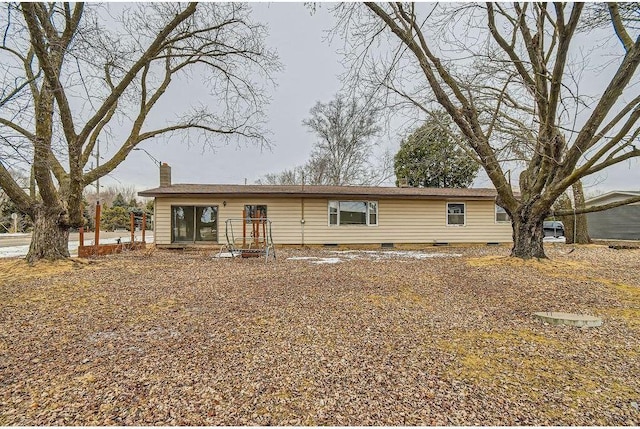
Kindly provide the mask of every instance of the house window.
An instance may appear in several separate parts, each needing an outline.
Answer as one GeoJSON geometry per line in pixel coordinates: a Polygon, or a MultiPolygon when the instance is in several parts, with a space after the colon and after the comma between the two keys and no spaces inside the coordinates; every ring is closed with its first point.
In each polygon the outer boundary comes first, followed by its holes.
{"type": "Polygon", "coordinates": [[[338,201],[330,201],[329,204],[329,224],[332,225],[338,225],[338,215],[339,205],[338,201]]]}
{"type": "MultiPolygon", "coordinates": [[[[245,214],[246,218],[254,218],[267,217],[267,205],[245,205],[245,214]]],[[[248,220],[245,222],[249,223],[252,221],[248,220]]]]}
{"type": "Polygon", "coordinates": [[[447,203],[447,226],[465,226],[465,203],[447,203]]]}
{"type": "Polygon", "coordinates": [[[505,209],[502,207],[496,204],[495,207],[495,221],[498,222],[509,222],[510,220],[508,215],[505,209]]]}
{"type": "Polygon", "coordinates": [[[368,201],[369,215],[369,225],[377,225],[377,202],[370,201],[369,203],[368,201]]]}
{"type": "Polygon", "coordinates": [[[329,201],[328,207],[329,225],[366,225],[373,226],[377,225],[378,215],[378,206],[377,202],[371,201],[329,201]]]}
{"type": "Polygon", "coordinates": [[[172,242],[190,242],[217,241],[217,234],[218,206],[171,206],[172,220],[172,242]]]}

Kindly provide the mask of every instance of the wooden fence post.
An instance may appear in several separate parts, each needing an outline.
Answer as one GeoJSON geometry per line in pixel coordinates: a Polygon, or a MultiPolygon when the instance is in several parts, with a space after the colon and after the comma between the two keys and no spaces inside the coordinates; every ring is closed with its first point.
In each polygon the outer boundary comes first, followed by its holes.
{"type": "Polygon", "coordinates": [[[146,223],[146,212],[143,212],[142,223],[142,242],[145,243],[146,243],[145,239],[146,223]]]}
{"type": "Polygon", "coordinates": [[[96,209],[95,230],[94,248],[96,256],[98,254],[99,238],[100,230],[101,210],[101,206],[99,201],[97,201],[96,204],[96,209]]]}
{"type": "Polygon", "coordinates": [[[130,212],[130,225],[131,241],[131,245],[133,246],[135,235],[135,217],[133,212],[130,212]]]}
{"type": "Polygon", "coordinates": [[[247,248],[246,247],[246,209],[243,209],[243,218],[242,222],[243,226],[243,249],[247,248]]]}

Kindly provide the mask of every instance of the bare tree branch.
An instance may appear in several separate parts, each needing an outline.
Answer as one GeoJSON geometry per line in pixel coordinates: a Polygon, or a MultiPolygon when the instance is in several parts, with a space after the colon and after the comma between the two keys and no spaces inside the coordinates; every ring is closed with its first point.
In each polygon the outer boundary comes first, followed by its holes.
{"type": "Polygon", "coordinates": [[[640,116],[635,78],[640,58],[640,39],[631,23],[636,23],[638,7],[614,4],[604,7],[573,3],[535,4],[529,3],[470,5],[440,5],[438,15],[419,4],[369,2],[364,4],[370,13],[356,7],[335,9],[352,47],[369,46],[372,38],[387,40],[390,51],[403,53],[399,58],[361,51],[348,57],[352,61],[351,70],[358,70],[360,75],[349,75],[351,86],[365,88],[382,88],[385,106],[429,115],[441,105],[457,126],[467,149],[475,153],[475,159],[482,165],[498,193],[497,201],[511,217],[514,234],[512,255],[522,257],[544,257],[542,222],[559,196],[583,177],[640,155],[633,144],[640,133],[636,124],[640,116]],[[616,57],[617,70],[600,66],[604,90],[596,94],[581,92],[581,77],[592,70],[589,59],[594,50],[580,50],[578,32],[598,28],[599,37],[621,38],[627,52],[616,57]],[[514,194],[504,174],[503,163],[514,159],[518,162],[520,194],[514,194]],[[580,52],[582,63],[574,63],[574,52],[580,52]],[[427,11],[432,20],[419,18],[427,11]],[[380,33],[380,24],[387,28],[387,33],[380,33]]]}
{"type": "MultiPolygon", "coordinates": [[[[2,21],[6,27],[0,54],[12,62],[5,67],[3,86],[10,89],[0,99],[0,127],[9,133],[0,136],[0,154],[12,156],[8,161],[25,167],[30,163],[39,193],[26,199],[14,192],[24,206],[28,203],[34,219],[35,231],[29,258],[49,257],[53,259],[67,256],[68,227],[82,225],[81,198],[85,185],[113,171],[140,142],[159,136],[182,133],[183,140],[195,134],[209,145],[215,140],[245,139],[264,145],[269,144],[263,126],[263,105],[268,101],[261,81],[273,83],[272,74],[281,68],[276,54],[264,46],[265,26],[251,22],[249,6],[238,3],[183,4],[171,3],[151,3],[132,6],[118,17],[103,13],[107,7],[81,3],[27,3],[9,8],[21,12],[2,21]],[[150,117],[174,81],[197,77],[207,88],[193,106],[177,108],[174,118],[166,118],[169,125],[150,130],[146,128],[150,117]],[[105,163],[84,173],[98,140],[115,148],[115,153],[105,163]],[[117,142],[114,129],[124,129],[125,138],[117,142]],[[43,243],[53,237],[55,242],[43,243]]],[[[0,176],[0,187],[14,189],[8,173],[0,176]]]]}
{"type": "Polygon", "coordinates": [[[573,209],[569,210],[552,210],[551,213],[552,216],[564,216],[569,215],[590,213],[595,212],[607,210],[613,208],[635,203],[640,201],[640,196],[636,196],[623,200],[603,205],[595,206],[588,206],[584,208],[576,208],[575,211],[573,209]]]}

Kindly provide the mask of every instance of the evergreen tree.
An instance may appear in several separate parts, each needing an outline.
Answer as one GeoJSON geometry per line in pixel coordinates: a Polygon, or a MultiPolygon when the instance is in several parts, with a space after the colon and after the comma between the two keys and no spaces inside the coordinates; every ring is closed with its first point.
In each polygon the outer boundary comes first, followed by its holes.
{"type": "Polygon", "coordinates": [[[127,208],[131,205],[125,201],[123,195],[120,193],[118,193],[112,204],[112,207],[118,207],[127,208]]]}
{"type": "Polygon", "coordinates": [[[455,141],[451,136],[450,121],[444,114],[436,114],[434,119],[427,120],[424,124],[412,132],[402,144],[394,159],[394,168],[396,176],[396,185],[398,186],[401,180],[406,179],[410,187],[434,187],[465,188],[471,185],[477,174],[479,166],[455,141]]]}

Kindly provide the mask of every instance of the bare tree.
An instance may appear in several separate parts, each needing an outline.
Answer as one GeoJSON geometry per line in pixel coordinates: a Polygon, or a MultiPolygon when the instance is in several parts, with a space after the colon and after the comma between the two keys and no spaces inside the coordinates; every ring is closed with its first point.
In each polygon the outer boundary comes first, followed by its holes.
{"type": "Polygon", "coordinates": [[[4,29],[0,57],[4,90],[0,107],[0,185],[20,209],[29,214],[35,225],[27,260],[68,258],[68,228],[82,226],[81,198],[84,187],[113,171],[140,142],[159,137],[193,139],[207,145],[227,142],[230,138],[246,139],[262,145],[268,144],[263,132],[262,105],[266,100],[261,82],[269,82],[272,73],[280,68],[277,56],[263,45],[266,28],[251,21],[249,6],[238,3],[209,3],[205,4],[151,3],[135,5],[113,14],[97,5],[78,3],[25,3],[20,5],[8,4],[0,22],[4,29]],[[180,96],[173,93],[175,114],[163,124],[152,116],[177,81],[188,81],[204,81],[208,87],[210,99],[193,100],[184,111],[180,111],[180,96]],[[14,163],[32,167],[38,195],[28,195],[11,177],[7,169],[14,163]],[[98,167],[88,164],[99,140],[114,145],[117,149],[112,157],[98,167]]]}
{"type": "Polygon", "coordinates": [[[314,184],[305,181],[305,166],[298,166],[291,169],[286,169],[278,173],[268,173],[256,181],[257,184],[272,185],[299,185],[305,183],[314,184]]]}
{"type": "MultiPolygon", "coordinates": [[[[18,231],[24,231],[30,224],[24,215],[5,192],[0,187],[0,233],[9,232],[18,232],[13,230],[14,222],[18,227],[18,231]],[[14,213],[17,217],[16,221],[13,220],[12,216],[14,213]]],[[[24,171],[16,170],[8,170],[16,183],[23,189],[28,189],[29,183],[29,179],[24,171]]]]}
{"type": "MultiPolygon", "coordinates": [[[[457,127],[462,138],[461,142],[483,167],[498,192],[497,203],[505,208],[512,221],[514,243],[511,255],[522,258],[546,258],[543,247],[543,221],[560,195],[580,179],[640,155],[634,144],[639,134],[640,101],[634,79],[640,58],[640,39],[627,33],[630,28],[615,3],[608,4],[607,28],[599,30],[621,41],[613,59],[615,70],[603,69],[598,77],[606,84],[596,95],[580,93],[580,67],[572,67],[569,52],[578,52],[585,39],[577,36],[577,28],[585,22],[582,3],[528,3],[451,6],[398,3],[366,3],[362,5],[341,5],[337,7],[339,27],[346,39],[352,67],[349,76],[361,84],[378,88],[380,98],[393,107],[408,105],[426,114],[438,105],[445,110],[457,127]],[[520,194],[515,193],[506,178],[504,164],[510,161],[519,163],[522,169],[519,180],[520,194]],[[386,53],[380,48],[383,44],[391,49],[386,53]]],[[[602,208],[591,207],[580,211],[594,211],[602,208]]],[[[635,197],[619,204],[640,200],[635,197]]]]}
{"type": "Polygon", "coordinates": [[[321,184],[329,185],[364,184],[370,182],[372,172],[369,160],[374,143],[373,139],[381,130],[377,123],[377,114],[376,110],[358,103],[356,100],[348,100],[342,96],[338,96],[327,104],[319,102],[310,110],[310,117],[302,122],[316,135],[317,140],[308,165],[307,169],[316,176],[313,180],[321,184]]]}
{"type": "Polygon", "coordinates": [[[374,108],[338,94],[333,101],[326,103],[317,102],[310,112],[311,117],[302,122],[316,135],[317,139],[309,159],[304,165],[285,170],[281,172],[267,174],[256,182],[260,184],[281,185],[303,184],[340,186],[345,185],[378,185],[393,177],[393,155],[387,150],[378,158],[373,155],[375,143],[374,139],[382,129],[378,124],[378,111],[374,108]]]}

